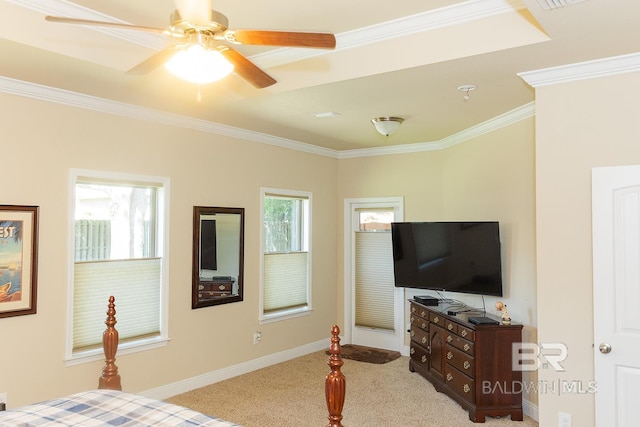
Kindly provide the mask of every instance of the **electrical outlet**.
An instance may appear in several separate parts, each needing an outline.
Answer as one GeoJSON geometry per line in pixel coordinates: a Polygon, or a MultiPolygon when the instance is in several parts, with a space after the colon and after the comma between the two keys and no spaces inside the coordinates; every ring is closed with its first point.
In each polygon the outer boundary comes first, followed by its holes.
{"type": "Polygon", "coordinates": [[[261,331],[256,331],[253,335],[253,342],[254,344],[258,344],[260,343],[262,338],[261,331]]]}
{"type": "Polygon", "coordinates": [[[560,412],[559,415],[558,419],[558,423],[559,427],[571,427],[571,414],[569,413],[560,412]]]}
{"type": "Polygon", "coordinates": [[[4,393],[0,393],[0,411],[2,411],[6,410],[6,406],[7,402],[8,394],[7,392],[2,392],[4,393]]]}

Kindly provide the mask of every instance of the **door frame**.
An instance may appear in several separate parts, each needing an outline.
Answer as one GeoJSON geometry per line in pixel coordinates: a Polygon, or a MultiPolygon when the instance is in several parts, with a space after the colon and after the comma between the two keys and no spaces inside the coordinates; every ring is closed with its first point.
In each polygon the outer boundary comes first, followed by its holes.
{"type": "MultiPolygon", "coordinates": [[[[353,267],[354,261],[354,235],[352,215],[356,208],[380,208],[389,207],[395,209],[394,221],[404,221],[404,196],[392,197],[347,198],[344,202],[344,251],[343,255],[344,261],[343,275],[344,301],[344,328],[343,335],[345,343],[352,343],[355,326],[354,308],[355,304],[354,296],[355,292],[353,267]]],[[[394,350],[404,351],[404,288],[395,288],[394,297],[394,332],[393,336],[394,350]]]]}

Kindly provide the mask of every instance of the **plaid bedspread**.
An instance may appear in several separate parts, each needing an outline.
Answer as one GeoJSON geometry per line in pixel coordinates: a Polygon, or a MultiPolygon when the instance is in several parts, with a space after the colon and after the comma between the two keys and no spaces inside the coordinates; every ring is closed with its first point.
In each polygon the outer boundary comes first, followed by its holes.
{"type": "Polygon", "coordinates": [[[204,426],[209,427],[226,427],[239,425],[211,417],[195,411],[179,406],[133,394],[111,390],[93,390],[6,411],[0,412],[0,426],[43,427],[65,426],[100,427],[108,427],[112,426],[129,427],[155,426],[170,427],[204,426]]]}

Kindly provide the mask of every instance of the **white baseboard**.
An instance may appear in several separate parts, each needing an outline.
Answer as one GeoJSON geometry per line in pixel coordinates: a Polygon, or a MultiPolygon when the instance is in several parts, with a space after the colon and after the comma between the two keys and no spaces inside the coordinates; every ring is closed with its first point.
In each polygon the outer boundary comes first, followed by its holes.
{"type": "Polygon", "coordinates": [[[279,363],[312,353],[318,351],[327,349],[329,345],[328,340],[324,339],[320,341],[266,356],[199,375],[195,377],[189,378],[142,392],[140,394],[147,397],[161,400],[218,382],[279,363]]]}
{"type": "Polygon", "coordinates": [[[537,422],[539,422],[538,407],[538,406],[530,401],[523,399],[523,413],[533,419],[537,422]]]}

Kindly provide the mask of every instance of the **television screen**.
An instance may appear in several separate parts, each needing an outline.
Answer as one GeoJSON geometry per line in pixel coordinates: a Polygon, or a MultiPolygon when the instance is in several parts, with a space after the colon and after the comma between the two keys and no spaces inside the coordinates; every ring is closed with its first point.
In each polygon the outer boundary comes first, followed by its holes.
{"type": "Polygon", "coordinates": [[[503,295],[502,282],[499,225],[497,221],[485,221],[481,222],[410,222],[392,223],[392,233],[395,286],[498,296],[503,295]]]}

